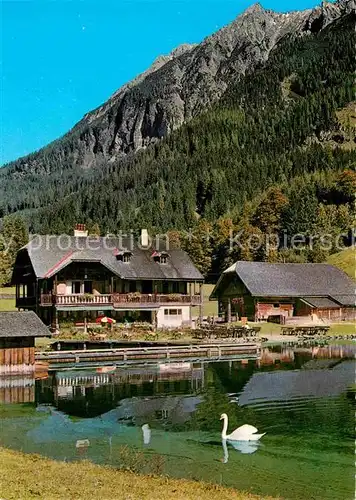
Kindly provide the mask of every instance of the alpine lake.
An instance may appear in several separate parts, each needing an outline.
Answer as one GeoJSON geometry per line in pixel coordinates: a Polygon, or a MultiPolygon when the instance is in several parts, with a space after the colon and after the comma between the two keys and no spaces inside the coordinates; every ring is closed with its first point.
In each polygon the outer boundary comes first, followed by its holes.
{"type": "Polygon", "coordinates": [[[68,461],[84,459],[118,468],[127,468],[138,472],[188,478],[216,483],[262,495],[278,496],[288,499],[346,500],[354,498],[354,475],[355,345],[316,346],[310,345],[276,345],[263,348],[261,359],[235,358],[221,362],[142,363],[109,367],[68,368],[64,370],[50,371],[47,376],[33,381],[14,378],[0,381],[0,445],[30,453],[38,453],[55,459],[68,461]],[[246,423],[256,426],[261,433],[267,433],[257,442],[226,442],[221,439],[222,423],[219,416],[223,413],[229,416],[229,432],[246,423]]]}

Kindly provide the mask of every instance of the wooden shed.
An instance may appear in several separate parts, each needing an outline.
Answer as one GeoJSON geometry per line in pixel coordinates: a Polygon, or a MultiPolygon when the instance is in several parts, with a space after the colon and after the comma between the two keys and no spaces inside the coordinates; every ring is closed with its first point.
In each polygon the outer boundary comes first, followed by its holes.
{"type": "Polygon", "coordinates": [[[35,368],[35,337],[51,337],[50,331],[33,311],[27,312],[0,312],[0,375],[9,374],[21,374],[32,373],[35,368]]]}
{"type": "Polygon", "coordinates": [[[352,279],[339,269],[327,264],[305,263],[277,263],[239,261],[222,273],[211,295],[211,299],[218,299],[221,309],[225,311],[226,321],[231,322],[232,312],[253,321],[261,321],[277,319],[286,322],[296,317],[310,321],[315,316],[326,321],[354,321],[356,317],[356,305],[355,284],[352,279]]]}

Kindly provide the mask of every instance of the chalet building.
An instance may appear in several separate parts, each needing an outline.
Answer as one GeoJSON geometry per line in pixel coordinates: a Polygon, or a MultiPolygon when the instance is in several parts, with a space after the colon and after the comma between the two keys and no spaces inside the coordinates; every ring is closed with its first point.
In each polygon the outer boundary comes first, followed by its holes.
{"type": "Polygon", "coordinates": [[[27,312],[0,312],[0,376],[11,374],[28,374],[34,372],[35,366],[35,337],[50,337],[50,332],[37,315],[31,311],[27,312]]]}
{"type": "Polygon", "coordinates": [[[317,318],[330,321],[354,320],[356,316],[355,297],[355,283],[341,270],[333,266],[325,264],[313,264],[250,262],[239,261],[223,272],[211,295],[210,299],[218,299],[221,308],[225,313],[227,321],[231,321],[231,315],[235,313],[252,321],[259,321],[277,318],[283,322],[296,317],[307,317],[312,320],[317,318]]]}
{"type": "Polygon", "coordinates": [[[73,321],[77,322],[94,321],[101,315],[107,315],[119,321],[129,320],[148,321],[159,327],[171,327],[192,326],[193,311],[201,315],[203,298],[202,289],[203,277],[183,250],[177,249],[166,249],[166,242],[161,240],[150,246],[147,231],[143,231],[138,241],[131,238],[118,238],[110,236],[102,238],[88,236],[84,227],[78,227],[73,236],[37,236],[18,252],[13,274],[13,283],[16,287],[16,308],[36,311],[46,325],[51,325],[53,329],[58,329],[60,321],[73,321]]]}

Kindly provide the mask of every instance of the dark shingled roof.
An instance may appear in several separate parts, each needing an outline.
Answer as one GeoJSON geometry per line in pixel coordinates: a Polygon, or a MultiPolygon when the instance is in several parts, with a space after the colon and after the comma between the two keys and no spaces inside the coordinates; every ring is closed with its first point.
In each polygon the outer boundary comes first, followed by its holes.
{"type": "Polygon", "coordinates": [[[304,297],[301,299],[309,305],[313,307],[322,309],[323,308],[329,309],[332,308],[340,308],[340,304],[334,301],[327,297],[304,297]]]}
{"type": "Polygon", "coordinates": [[[0,312],[0,337],[44,337],[49,336],[52,334],[36,314],[32,311],[28,311],[26,312],[0,312]]]}
{"type": "Polygon", "coordinates": [[[166,280],[170,279],[200,281],[205,280],[184,250],[176,249],[167,249],[168,257],[166,264],[160,264],[154,261],[152,254],[157,250],[167,250],[163,244],[145,249],[140,248],[136,242],[129,238],[106,237],[102,238],[92,237],[73,237],[62,235],[64,236],[38,236],[22,249],[28,252],[35,274],[39,278],[51,277],[63,268],[73,262],[99,262],[123,279],[133,280],[138,279],[166,280]],[[130,262],[123,262],[117,259],[116,255],[126,249],[132,253],[130,262]]]}
{"type": "Polygon", "coordinates": [[[353,294],[347,295],[333,295],[333,297],[332,298],[338,302],[340,304],[344,306],[356,306],[356,296],[354,292],[353,294]]]}
{"type": "Polygon", "coordinates": [[[355,296],[355,283],[341,270],[331,265],[325,264],[274,263],[237,261],[238,262],[225,271],[213,291],[212,296],[217,296],[223,291],[218,289],[223,282],[222,278],[227,274],[236,273],[249,291],[252,296],[263,297],[269,297],[273,296],[284,297],[330,297],[336,301],[344,305],[354,305],[355,301],[350,304],[350,298],[355,296]]]}

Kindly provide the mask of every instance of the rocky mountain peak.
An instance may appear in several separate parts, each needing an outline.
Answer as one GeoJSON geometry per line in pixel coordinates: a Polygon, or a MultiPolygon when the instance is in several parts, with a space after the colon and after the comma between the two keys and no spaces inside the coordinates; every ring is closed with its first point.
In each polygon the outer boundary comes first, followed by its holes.
{"type": "MultiPolygon", "coordinates": [[[[355,8],[355,0],[339,0],[335,3],[325,2],[314,9],[284,13],[278,13],[265,9],[258,3],[253,4],[232,22],[204,40],[199,45],[183,44],[167,55],[158,57],[149,69],[130,82],[123,86],[105,103],[86,115],[65,137],[65,143],[71,145],[61,152],[62,141],[51,146],[52,151],[57,148],[61,157],[66,156],[66,162],[78,167],[87,168],[109,162],[120,156],[147,146],[165,136],[204,110],[223,95],[229,83],[268,59],[270,53],[282,38],[288,35],[301,36],[308,32],[318,31],[335,19],[355,8]]],[[[41,152],[40,152],[18,162],[28,165],[34,170],[38,169],[43,171],[41,164],[41,152]]]]}

